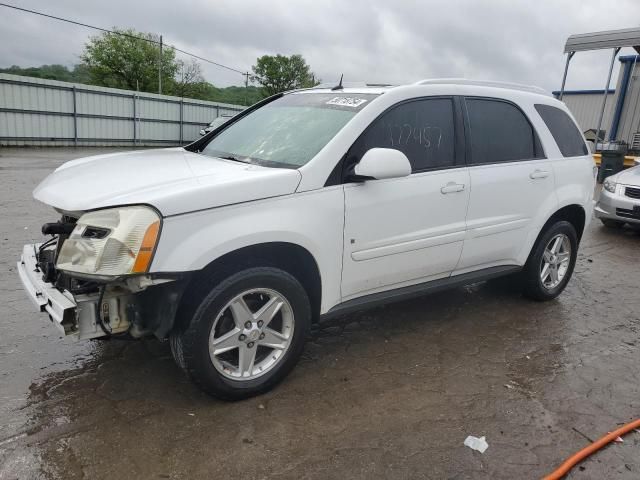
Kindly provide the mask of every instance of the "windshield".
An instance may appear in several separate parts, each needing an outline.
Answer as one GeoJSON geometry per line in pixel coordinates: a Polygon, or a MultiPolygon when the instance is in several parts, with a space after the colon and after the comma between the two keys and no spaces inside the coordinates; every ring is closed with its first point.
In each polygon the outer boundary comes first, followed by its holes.
{"type": "Polygon", "coordinates": [[[374,94],[346,94],[337,93],[299,93],[286,95],[252,112],[221,132],[208,143],[201,153],[211,156],[225,158],[273,167],[298,168],[311,160],[353,116],[378,95],[374,94]]]}

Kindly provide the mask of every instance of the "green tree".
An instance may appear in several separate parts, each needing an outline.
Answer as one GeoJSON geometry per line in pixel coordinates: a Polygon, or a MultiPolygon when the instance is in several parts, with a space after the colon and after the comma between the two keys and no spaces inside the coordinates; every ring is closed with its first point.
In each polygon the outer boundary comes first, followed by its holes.
{"type": "Polygon", "coordinates": [[[261,88],[251,85],[247,87],[241,86],[232,86],[219,88],[207,82],[194,85],[194,91],[191,92],[191,98],[206,100],[216,102],[240,105],[251,105],[263,99],[264,96],[261,88]]]}
{"type": "MultiPolygon", "coordinates": [[[[199,66],[195,67],[189,63],[185,63],[184,73],[178,61],[179,69],[173,82],[168,82],[165,93],[190,98],[240,105],[251,105],[259,101],[264,97],[261,87],[250,85],[246,88],[242,86],[216,87],[210,83],[203,80],[199,74],[199,66]]],[[[85,64],[76,65],[71,69],[62,65],[44,65],[37,67],[20,67],[15,65],[7,68],[0,68],[0,73],[4,73],[46,79],[94,85],[102,85],[92,80],[85,64]]]]}
{"type": "Polygon", "coordinates": [[[205,84],[207,84],[202,76],[200,64],[193,58],[189,63],[182,60],[176,61],[176,77],[170,84],[168,89],[172,95],[183,97],[195,98],[199,98],[203,99],[203,95],[205,95],[205,84]]]}
{"type": "MultiPolygon", "coordinates": [[[[151,92],[158,92],[158,65],[160,57],[159,45],[146,40],[159,42],[159,37],[153,34],[137,32],[131,29],[125,30],[114,28],[120,34],[104,33],[91,37],[85,47],[81,57],[83,64],[89,75],[93,84],[110,87],[151,92]]],[[[163,93],[170,91],[179,68],[178,64],[175,59],[175,51],[169,47],[162,50],[161,62],[162,70],[163,93]]]]}
{"type": "Polygon", "coordinates": [[[72,76],[72,82],[88,84],[91,82],[91,77],[86,65],[82,64],[76,64],[71,72],[72,76]]]}
{"type": "Polygon", "coordinates": [[[262,86],[265,95],[268,96],[291,89],[311,87],[319,83],[311,71],[309,66],[301,55],[295,54],[288,57],[279,54],[275,56],[265,55],[257,59],[256,65],[251,66],[254,74],[251,78],[262,86]]]}
{"type": "Polygon", "coordinates": [[[71,70],[67,67],[63,65],[54,64],[52,65],[43,65],[39,67],[28,67],[24,68],[14,65],[10,67],[0,69],[0,73],[5,73],[17,75],[28,76],[37,78],[80,83],[87,83],[88,79],[88,75],[85,69],[81,65],[77,65],[71,70]]]}

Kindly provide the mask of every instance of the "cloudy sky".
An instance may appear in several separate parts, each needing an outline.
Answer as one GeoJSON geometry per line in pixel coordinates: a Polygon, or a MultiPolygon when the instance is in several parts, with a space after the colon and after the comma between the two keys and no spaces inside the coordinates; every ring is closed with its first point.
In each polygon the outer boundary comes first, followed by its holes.
{"type": "MultiPolygon", "coordinates": [[[[181,0],[110,0],[106,2],[91,0],[6,0],[12,4],[102,27],[130,27],[143,31],[162,33],[167,43],[241,70],[248,70],[262,54],[302,54],[322,81],[336,81],[343,72],[346,81],[405,83],[428,77],[459,77],[508,81],[539,85],[549,90],[559,88],[564,62],[563,47],[568,34],[640,26],[640,0],[549,0],[526,1],[510,0],[321,0],[181,0]]],[[[93,33],[88,29],[0,7],[0,67],[13,65],[28,66],[56,63],[75,65],[88,35],[93,33]]],[[[579,53],[573,59],[568,82],[568,88],[604,88],[610,51],[579,53]]],[[[219,86],[242,83],[242,76],[203,63],[203,71],[207,80],[219,86]]]]}

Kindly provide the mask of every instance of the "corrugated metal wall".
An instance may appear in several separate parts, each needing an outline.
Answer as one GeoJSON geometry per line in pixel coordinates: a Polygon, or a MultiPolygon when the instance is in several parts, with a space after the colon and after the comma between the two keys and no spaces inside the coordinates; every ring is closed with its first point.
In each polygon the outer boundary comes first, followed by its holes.
{"type": "Polygon", "coordinates": [[[99,146],[138,145],[142,146],[186,144],[198,138],[200,130],[222,113],[233,114],[243,110],[242,106],[100,87],[5,74],[0,74],[0,146],[21,145],[99,146]]]}
{"type": "Polygon", "coordinates": [[[617,139],[631,144],[633,139],[633,135],[640,131],[640,62],[632,67],[633,69],[629,81],[620,118],[620,122],[617,135],[617,139]]]}
{"type": "MultiPolygon", "coordinates": [[[[623,141],[631,145],[635,135],[640,135],[640,56],[619,56],[620,68],[615,93],[608,95],[602,127],[607,133],[606,138],[610,139],[612,125],[615,121],[616,108],[621,92],[625,92],[618,120],[618,127],[615,133],[615,140],[623,141]],[[622,84],[625,78],[625,68],[629,68],[627,88],[622,84]]],[[[596,128],[602,104],[602,91],[566,91],[563,100],[575,117],[583,131],[596,128]]]]}
{"type": "MultiPolygon", "coordinates": [[[[576,119],[583,133],[588,130],[597,128],[603,97],[602,93],[597,94],[591,93],[565,93],[563,100],[576,119]]],[[[617,92],[607,94],[607,101],[603,118],[602,127],[608,134],[610,130],[617,99],[617,92]]]]}

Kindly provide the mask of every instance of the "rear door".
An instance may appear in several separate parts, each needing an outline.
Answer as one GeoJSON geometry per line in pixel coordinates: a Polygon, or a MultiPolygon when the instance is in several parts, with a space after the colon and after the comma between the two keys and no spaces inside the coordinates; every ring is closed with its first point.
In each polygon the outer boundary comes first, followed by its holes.
{"type": "Polygon", "coordinates": [[[347,154],[346,165],[354,165],[368,149],[377,147],[398,149],[406,154],[412,166],[412,174],[407,177],[345,184],[345,220],[342,289],[343,301],[359,296],[448,276],[455,267],[460,257],[465,229],[465,217],[469,193],[469,176],[464,161],[464,147],[462,119],[460,103],[449,96],[414,100],[396,105],[380,116],[356,142],[347,154]]]}
{"type": "Polygon", "coordinates": [[[471,192],[466,220],[467,228],[462,256],[455,273],[502,265],[518,265],[520,254],[529,234],[537,224],[537,218],[540,212],[547,211],[549,203],[557,203],[554,184],[554,173],[551,160],[545,157],[538,135],[524,112],[515,104],[504,100],[480,97],[465,97],[466,131],[471,192]]]}

